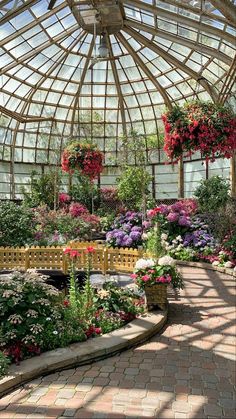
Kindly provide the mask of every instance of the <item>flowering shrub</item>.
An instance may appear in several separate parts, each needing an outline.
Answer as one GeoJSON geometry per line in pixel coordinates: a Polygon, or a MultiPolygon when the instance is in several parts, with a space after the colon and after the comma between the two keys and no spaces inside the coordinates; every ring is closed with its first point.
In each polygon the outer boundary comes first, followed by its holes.
{"type": "Polygon", "coordinates": [[[19,272],[14,272],[8,278],[0,279],[0,348],[7,355],[16,362],[18,362],[25,357],[40,353],[42,349],[47,349],[44,339],[48,334],[49,340],[54,338],[54,334],[58,334],[59,325],[61,318],[61,314],[59,308],[59,293],[55,288],[45,282],[46,277],[33,271],[30,271],[24,274],[19,272]]]}
{"type": "Polygon", "coordinates": [[[167,255],[162,257],[157,261],[153,259],[141,259],[136,262],[134,273],[130,276],[132,278],[139,288],[144,289],[146,284],[150,285],[163,284],[171,284],[175,288],[183,288],[183,283],[182,278],[180,274],[177,270],[175,266],[175,261],[169,256],[167,255]]]}
{"type": "Polygon", "coordinates": [[[142,214],[138,212],[134,212],[128,211],[125,215],[121,215],[116,218],[112,226],[112,230],[106,234],[106,241],[110,246],[115,247],[127,247],[136,248],[142,244],[142,235],[144,228],[142,224],[142,214]]]}
{"type": "Polygon", "coordinates": [[[78,202],[74,202],[70,204],[69,209],[69,214],[73,216],[74,217],[78,217],[84,214],[88,214],[89,213],[87,208],[83,205],[78,202]]]}
{"type": "Polygon", "coordinates": [[[87,176],[92,180],[98,177],[98,175],[102,172],[103,168],[103,154],[98,150],[97,150],[95,146],[90,144],[82,144],[78,142],[73,142],[65,149],[62,155],[62,170],[66,172],[72,173],[76,168],[83,175],[87,176]]]}
{"type": "Polygon", "coordinates": [[[69,203],[71,200],[71,196],[69,194],[65,193],[59,193],[58,200],[59,198],[59,203],[62,204],[69,203]]]}
{"type": "Polygon", "coordinates": [[[100,228],[99,217],[90,214],[83,209],[80,203],[78,208],[77,206],[74,210],[81,209],[84,211],[80,216],[74,216],[69,213],[68,214],[64,208],[56,211],[49,210],[45,207],[34,209],[34,217],[37,228],[35,235],[34,243],[41,245],[63,244],[70,240],[77,239],[89,239],[93,231],[97,231],[100,228]]]}
{"type": "Polygon", "coordinates": [[[184,152],[187,157],[196,151],[200,151],[202,156],[208,160],[214,161],[216,157],[231,158],[236,147],[236,119],[232,110],[228,107],[208,102],[195,101],[187,104],[182,107],[176,106],[171,110],[162,116],[165,128],[164,149],[168,157],[172,160],[179,160],[184,152]]]}

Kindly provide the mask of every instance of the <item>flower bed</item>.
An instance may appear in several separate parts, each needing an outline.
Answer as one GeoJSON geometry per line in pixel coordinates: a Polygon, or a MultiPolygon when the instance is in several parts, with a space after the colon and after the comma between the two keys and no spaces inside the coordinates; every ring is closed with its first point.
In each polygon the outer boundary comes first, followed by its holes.
{"type": "MultiPolygon", "coordinates": [[[[93,247],[87,247],[87,276],[85,286],[81,289],[76,281],[74,264],[79,251],[67,248],[65,252],[71,262],[71,275],[69,293],[66,299],[52,286],[46,283],[46,277],[31,270],[25,273],[15,271],[8,279],[0,279],[0,350],[13,362],[18,363],[22,360],[48,350],[60,347],[64,347],[74,342],[80,342],[101,334],[107,333],[120,327],[132,320],[144,310],[143,299],[136,293],[128,289],[122,289],[112,283],[107,283],[100,289],[93,289],[90,283],[91,257],[94,251],[93,247]]],[[[1,365],[2,371],[5,370],[4,358],[2,355],[1,365]]]]}

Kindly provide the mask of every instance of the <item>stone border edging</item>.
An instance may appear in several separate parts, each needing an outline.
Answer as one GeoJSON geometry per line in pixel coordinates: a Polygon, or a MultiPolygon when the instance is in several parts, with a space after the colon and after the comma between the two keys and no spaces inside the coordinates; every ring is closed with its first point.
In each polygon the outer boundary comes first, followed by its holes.
{"type": "Polygon", "coordinates": [[[202,262],[186,261],[176,260],[176,264],[178,265],[185,266],[201,268],[216,271],[220,272],[231,276],[236,277],[236,272],[229,268],[214,266],[209,263],[202,262]]]}
{"type": "Polygon", "coordinates": [[[83,365],[101,359],[106,358],[131,347],[143,342],[160,331],[167,321],[168,307],[165,311],[159,312],[149,312],[142,316],[134,320],[123,327],[105,335],[83,342],[76,343],[64,348],[60,348],[50,351],[45,352],[40,355],[33,358],[22,361],[19,366],[11,365],[9,369],[9,375],[0,380],[0,398],[4,395],[17,387],[42,375],[46,375],[57,371],[83,365]]]}

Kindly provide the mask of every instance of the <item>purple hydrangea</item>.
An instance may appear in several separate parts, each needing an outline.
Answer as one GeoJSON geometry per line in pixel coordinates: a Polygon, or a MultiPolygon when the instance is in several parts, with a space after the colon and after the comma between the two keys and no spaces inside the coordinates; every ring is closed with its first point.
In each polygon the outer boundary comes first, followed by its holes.
{"type": "Polygon", "coordinates": [[[166,217],[169,222],[174,222],[178,220],[179,218],[179,214],[175,212],[171,212],[166,216],[168,217],[166,217]]]}

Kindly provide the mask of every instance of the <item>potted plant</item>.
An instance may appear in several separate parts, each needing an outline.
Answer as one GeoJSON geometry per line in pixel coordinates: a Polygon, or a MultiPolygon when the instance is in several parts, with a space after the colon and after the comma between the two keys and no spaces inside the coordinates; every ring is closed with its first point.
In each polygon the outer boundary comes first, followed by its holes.
{"type": "Polygon", "coordinates": [[[165,128],[164,149],[168,157],[172,162],[180,160],[183,154],[189,156],[196,151],[200,151],[203,158],[207,160],[214,161],[216,157],[231,158],[236,150],[236,119],[234,114],[230,107],[220,105],[215,103],[199,101],[187,102],[184,106],[174,106],[173,109],[162,115],[162,119],[164,123],[165,128]]]}
{"type": "Polygon", "coordinates": [[[183,281],[181,276],[175,266],[175,260],[168,255],[166,255],[156,260],[151,258],[147,259],[142,258],[137,261],[135,267],[134,272],[131,276],[134,281],[138,287],[145,292],[147,302],[147,306],[148,310],[159,308],[163,310],[167,307],[167,286],[172,284],[172,287],[176,289],[183,288],[183,281]]]}
{"type": "Polygon", "coordinates": [[[62,166],[62,170],[69,173],[73,173],[75,169],[79,171],[82,175],[88,176],[92,180],[96,179],[103,170],[103,161],[104,157],[102,152],[99,151],[95,145],[87,143],[73,142],[64,149],[61,162],[62,166]]]}

